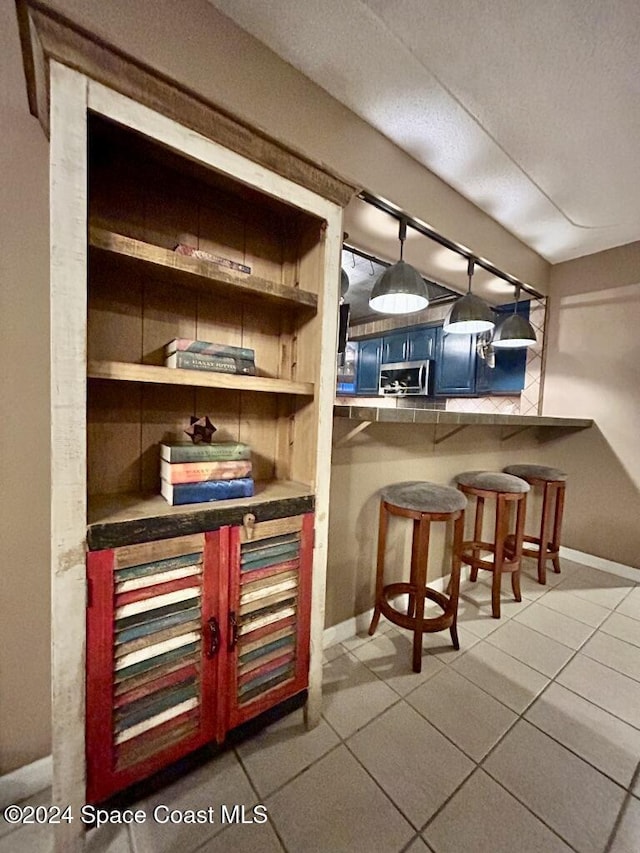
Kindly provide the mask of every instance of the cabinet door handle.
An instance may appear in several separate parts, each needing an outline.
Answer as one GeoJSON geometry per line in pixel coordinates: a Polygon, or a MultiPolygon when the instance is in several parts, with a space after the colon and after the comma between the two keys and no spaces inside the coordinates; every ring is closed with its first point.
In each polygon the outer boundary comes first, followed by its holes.
{"type": "Polygon", "coordinates": [[[238,625],[236,613],[235,611],[229,611],[229,639],[228,650],[233,651],[237,644],[238,634],[238,625]]]}
{"type": "Polygon", "coordinates": [[[207,622],[207,626],[209,633],[209,641],[206,654],[209,659],[213,658],[219,650],[220,642],[220,631],[218,622],[215,617],[210,617],[207,622]]]}

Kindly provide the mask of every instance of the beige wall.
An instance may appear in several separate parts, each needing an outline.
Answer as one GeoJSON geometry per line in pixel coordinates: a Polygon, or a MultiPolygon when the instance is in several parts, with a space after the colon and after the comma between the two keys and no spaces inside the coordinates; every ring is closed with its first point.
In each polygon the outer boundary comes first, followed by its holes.
{"type": "Polygon", "coordinates": [[[632,244],[561,264],[552,269],[551,295],[548,313],[546,373],[544,387],[543,414],[584,416],[596,419],[597,429],[557,443],[547,449],[547,457],[551,463],[565,467],[572,477],[568,489],[564,544],[570,547],[640,568],[640,333],[640,241],[632,244]]]}
{"type": "Polygon", "coordinates": [[[0,153],[0,232],[3,236],[0,257],[0,316],[2,320],[2,370],[0,374],[0,480],[1,484],[0,527],[0,774],[49,753],[49,701],[49,466],[48,189],[48,146],[37,121],[28,114],[13,4],[3,2],[0,6],[0,31],[3,35],[0,53],[0,126],[3,132],[0,153]]]}

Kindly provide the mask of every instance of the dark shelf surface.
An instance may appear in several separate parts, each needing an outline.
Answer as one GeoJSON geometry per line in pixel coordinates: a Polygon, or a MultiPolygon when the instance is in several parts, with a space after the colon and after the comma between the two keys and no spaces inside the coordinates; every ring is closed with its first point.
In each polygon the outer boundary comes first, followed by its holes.
{"type": "Polygon", "coordinates": [[[249,512],[255,514],[257,522],[295,515],[313,510],[315,501],[313,490],[308,486],[291,481],[255,482],[255,496],[230,500],[175,506],[170,505],[158,494],[124,494],[90,497],[88,503],[87,545],[89,550],[100,550],[213,530],[226,525],[242,524],[243,516],[249,512]]]}

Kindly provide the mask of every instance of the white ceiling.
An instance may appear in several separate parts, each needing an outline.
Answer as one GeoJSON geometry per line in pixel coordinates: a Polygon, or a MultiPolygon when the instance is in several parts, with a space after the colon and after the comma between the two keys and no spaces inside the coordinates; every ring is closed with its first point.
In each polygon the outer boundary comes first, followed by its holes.
{"type": "Polygon", "coordinates": [[[544,257],[555,263],[640,239],[640,0],[325,0],[210,0],[217,8],[463,194],[544,257]]]}

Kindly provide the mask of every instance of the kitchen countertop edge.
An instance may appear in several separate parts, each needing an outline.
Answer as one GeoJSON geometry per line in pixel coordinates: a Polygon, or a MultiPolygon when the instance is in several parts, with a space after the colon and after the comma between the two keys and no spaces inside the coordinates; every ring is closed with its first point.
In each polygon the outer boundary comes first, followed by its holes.
{"type": "Polygon", "coordinates": [[[447,424],[452,425],[501,425],[530,427],[567,427],[575,429],[586,429],[594,425],[592,419],[537,415],[516,415],[497,413],[476,413],[450,412],[439,410],[419,408],[389,408],[370,406],[347,405],[336,403],[334,407],[334,417],[345,418],[352,420],[391,423],[447,424]]]}

